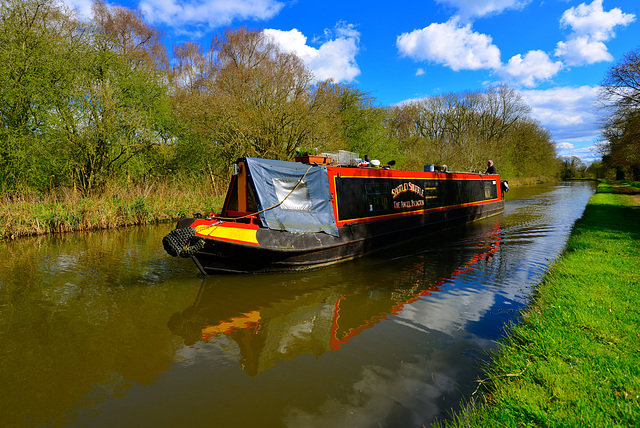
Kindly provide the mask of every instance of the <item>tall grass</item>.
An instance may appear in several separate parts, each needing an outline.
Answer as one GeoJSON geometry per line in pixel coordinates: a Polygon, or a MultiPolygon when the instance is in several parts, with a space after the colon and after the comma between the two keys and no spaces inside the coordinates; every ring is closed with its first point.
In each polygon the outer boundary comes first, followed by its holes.
{"type": "Polygon", "coordinates": [[[44,195],[28,191],[0,195],[0,239],[5,238],[50,233],[115,228],[118,227],[172,221],[196,212],[207,213],[220,211],[226,189],[221,183],[212,183],[209,179],[197,180],[192,179],[172,180],[162,180],[155,179],[137,183],[110,183],[100,194],[86,195],[72,188],[62,188],[44,195]]]}
{"type": "Polygon", "coordinates": [[[478,403],[457,416],[448,426],[465,427],[510,427],[533,426],[556,427],[640,427],[640,292],[640,183],[625,183],[621,186],[603,183],[590,201],[582,218],[575,225],[565,251],[536,290],[533,300],[520,321],[501,342],[500,349],[489,369],[478,403]]]}

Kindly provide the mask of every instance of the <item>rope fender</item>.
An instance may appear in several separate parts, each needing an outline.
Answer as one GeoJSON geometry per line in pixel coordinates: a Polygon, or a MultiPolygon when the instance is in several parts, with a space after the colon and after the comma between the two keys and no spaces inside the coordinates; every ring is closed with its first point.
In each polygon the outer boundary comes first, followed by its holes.
{"type": "Polygon", "coordinates": [[[189,241],[195,236],[196,232],[194,228],[190,227],[180,229],[175,229],[170,232],[163,239],[163,246],[166,252],[172,256],[179,256],[185,258],[190,257],[205,246],[205,239],[197,239],[193,245],[189,245],[189,241]]]}

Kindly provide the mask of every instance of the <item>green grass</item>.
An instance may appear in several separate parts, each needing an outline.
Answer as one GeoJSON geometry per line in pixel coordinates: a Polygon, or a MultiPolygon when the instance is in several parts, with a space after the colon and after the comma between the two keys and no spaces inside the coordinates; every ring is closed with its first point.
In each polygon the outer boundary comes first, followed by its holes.
{"type": "Polygon", "coordinates": [[[465,427],[640,427],[640,183],[625,182],[616,184],[607,182],[601,184],[586,208],[583,216],[576,224],[563,254],[537,288],[531,303],[516,326],[512,326],[487,370],[487,375],[469,407],[446,426],[465,427]]]}

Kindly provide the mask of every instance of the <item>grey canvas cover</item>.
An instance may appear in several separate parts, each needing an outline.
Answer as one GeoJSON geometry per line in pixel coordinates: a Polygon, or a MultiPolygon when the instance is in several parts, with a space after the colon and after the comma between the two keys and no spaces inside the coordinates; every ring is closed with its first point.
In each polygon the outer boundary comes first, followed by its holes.
{"type": "Polygon", "coordinates": [[[327,169],[325,166],[313,166],[292,162],[254,158],[244,158],[249,174],[249,180],[254,190],[259,211],[266,209],[282,202],[280,205],[259,214],[262,223],[270,229],[304,233],[313,232],[322,232],[335,236],[339,235],[335,221],[330,193],[327,169]]]}

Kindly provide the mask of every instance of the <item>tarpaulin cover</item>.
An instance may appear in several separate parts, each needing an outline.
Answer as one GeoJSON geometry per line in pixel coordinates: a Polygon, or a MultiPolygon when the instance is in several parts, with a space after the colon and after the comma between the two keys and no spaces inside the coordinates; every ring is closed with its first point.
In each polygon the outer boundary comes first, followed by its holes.
{"type": "Polygon", "coordinates": [[[260,213],[261,222],[270,229],[296,232],[322,232],[335,236],[339,235],[335,222],[330,194],[327,170],[325,166],[313,166],[291,162],[253,158],[245,158],[250,181],[256,194],[258,210],[266,209],[284,200],[284,202],[276,207],[260,213]],[[304,175],[304,179],[295,187],[304,175]]]}

